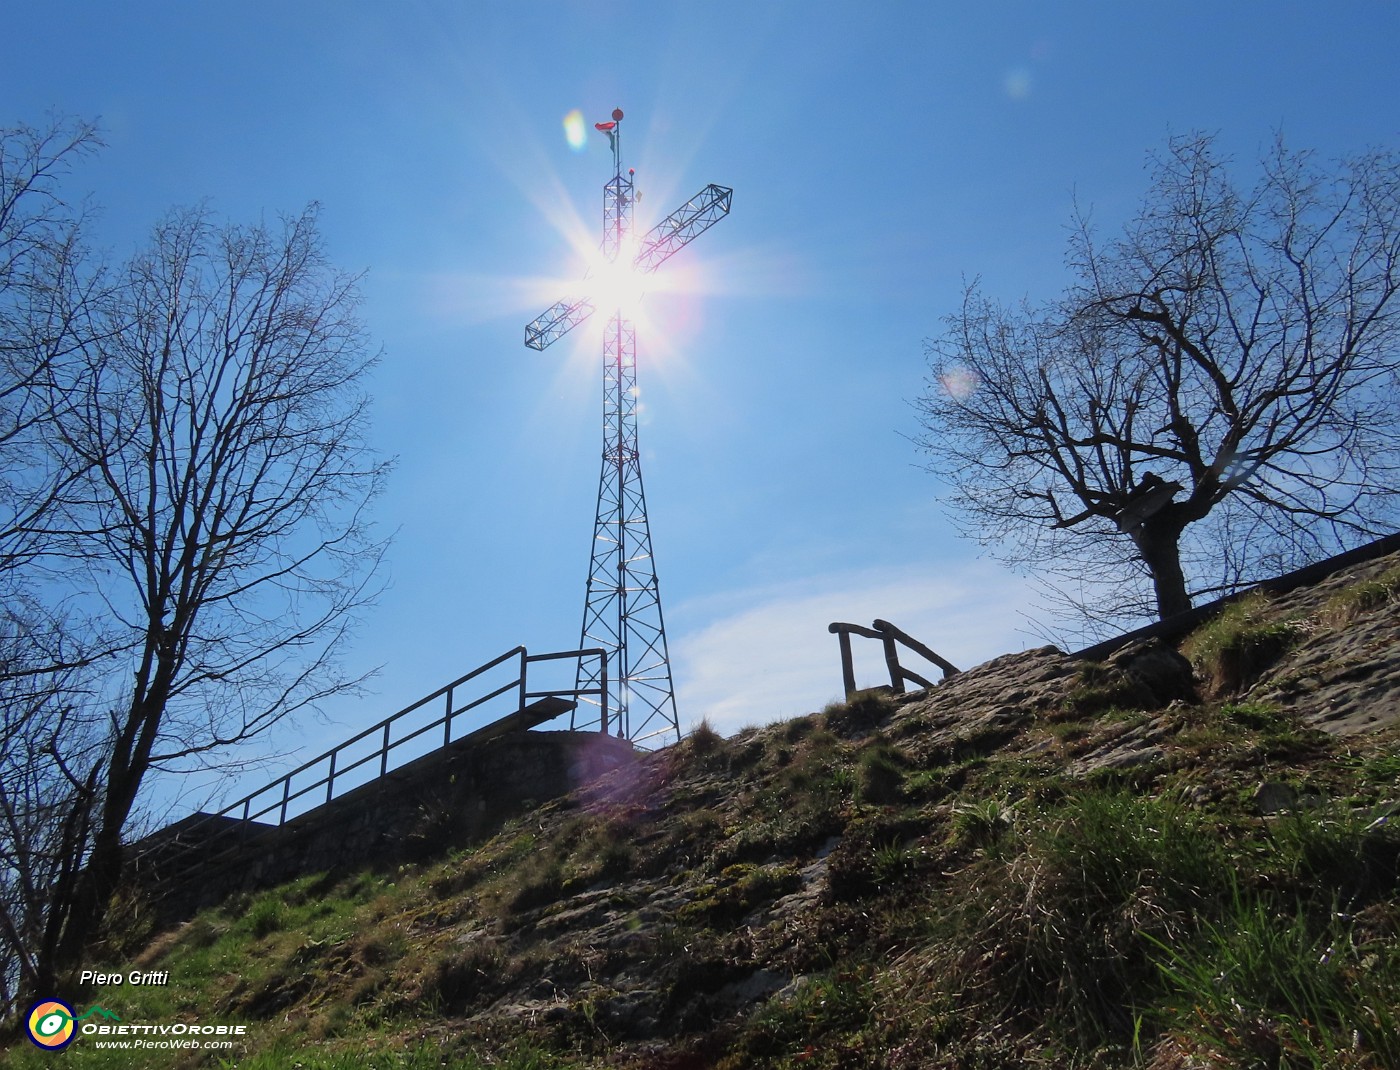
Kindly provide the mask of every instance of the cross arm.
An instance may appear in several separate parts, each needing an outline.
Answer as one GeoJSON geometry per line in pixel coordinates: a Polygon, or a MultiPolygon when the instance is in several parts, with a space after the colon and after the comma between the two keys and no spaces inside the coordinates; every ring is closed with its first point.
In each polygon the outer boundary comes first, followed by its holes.
{"type": "Polygon", "coordinates": [[[634,261],[635,270],[641,273],[649,273],[727,214],[731,208],[732,188],[710,184],[651,229],[645,237],[634,261]]]}
{"type": "Polygon", "coordinates": [[[586,298],[557,302],[525,327],[525,346],[542,351],[592,314],[595,306],[586,298]]]}

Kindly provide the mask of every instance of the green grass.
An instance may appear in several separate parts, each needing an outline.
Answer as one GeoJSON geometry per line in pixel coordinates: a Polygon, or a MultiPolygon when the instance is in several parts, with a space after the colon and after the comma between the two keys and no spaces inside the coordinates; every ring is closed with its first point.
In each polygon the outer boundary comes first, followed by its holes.
{"type": "Polygon", "coordinates": [[[279,892],[274,891],[263,896],[250,907],[246,917],[248,926],[253,936],[261,938],[286,927],[290,912],[279,892]]]}
{"type": "Polygon", "coordinates": [[[887,687],[879,687],[856,692],[845,702],[828,704],[822,712],[822,719],[827,728],[843,736],[864,736],[888,720],[897,708],[896,700],[887,687]]]}
{"type": "Polygon", "coordinates": [[[1394,784],[1400,781],[1400,753],[1387,753],[1371,756],[1360,761],[1359,766],[1362,774],[1367,780],[1384,784],[1394,784]]]}
{"type": "Polygon", "coordinates": [[[1176,1047],[1186,1051],[1212,1054],[1232,1066],[1340,1067],[1400,1067],[1400,962],[1392,953],[1387,963],[1357,944],[1349,917],[1332,911],[1310,911],[1303,905],[1244,895],[1237,888],[1220,918],[1205,923],[1193,939],[1175,944],[1155,941],[1159,953],[1156,962],[1169,987],[1165,1006],[1157,1012],[1162,1027],[1176,1047]]]}
{"type": "Polygon", "coordinates": [[[1255,593],[1235,601],[1184,640],[1180,650],[1205,680],[1214,694],[1223,695],[1237,692],[1255,680],[1303,637],[1306,628],[1300,622],[1278,619],[1271,613],[1270,603],[1264,595],[1255,593]]]}
{"type": "Polygon", "coordinates": [[[495,1055],[451,1048],[425,1041],[405,1051],[378,1051],[363,1047],[355,1047],[333,1052],[311,1052],[285,1045],[248,1057],[218,1060],[214,1065],[227,1070],[321,1070],[441,1070],[446,1066],[459,1070],[565,1070],[572,1065],[540,1050],[527,1048],[495,1055]]]}
{"type": "Polygon", "coordinates": [[[955,844],[976,849],[991,849],[1001,843],[1012,831],[1016,815],[1014,805],[1003,799],[986,799],[955,806],[952,830],[955,844]]]}
{"type": "Polygon", "coordinates": [[[710,924],[737,921],[755,909],[795,890],[801,884],[798,868],[789,864],[758,866],[748,863],[739,863],[725,868],[714,882],[700,885],[693,901],[680,908],[677,915],[680,919],[710,924]]]}
{"type": "Polygon", "coordinates": [[[902,798],[905,760],[898,750],[888,744],[881,743],[865,749],[860,755],[856,777],[856,795],[861,801],[880,805],[897,803],[902,798]]]}
{"type": "Polygon", "coordinates": [[[1400,597],[1400,565],[1389,569],[1374,579],[1355,582],[1330,597],[1323,607],[1321,614],[1322,619],[1333,625],[1340,625],[1350,622],[1365,613],[1384,605],[1400,597]]]}
{"type": "Polygon", "coordinates": [[[865,1065],[859,1058],[867,1053],[867,1036],[875,1022],[875,987],[869,967],[828,971],[804,979],[789,998],[771,1002],[747,1027],[727,1055],[715,1065],[715,1070],[741,1070],[804,1066],[823,1068],[865,1065]]]}
{"type": "Polygon", "coordinates": [[[1400,890],[1400,828],[1335,803],[1318,809],[1297,811],[1267,825],[1274,865],[1281,874],[1312,893],[1334,895],[1345,911],[1354,912],[1381,898],[1395,896],[1400,890]]]}
{"type": "MultiPolygon", "coordinates": [[[[1198,817],[1171,804],[1114,791],[1088,790],[1022,819],[1016,846],[986,857],[950,889],[948,900],[932,916],[927,957],[948,993],[959,993],[970,1016],[1000,1015],[1010,1006],[1034,1015],[1074,1045],[1091,1047],[1128,1038],[1133,1027],[1133,995],[1154,978],[1148,938],[1174,939],[1195,914],[1210,910],[1230,872],[1218,837],[1198,817]]],[[[1002,808],[968,811],[967,835],[1004,837],[1006,821],[1002,808]]]]}
{"type": "Polygon", "coordinates": [[[1061,711],[1061,716],[1070,718],[1121,714],[1142,704],[1152,702],[1152,697],[1140,683],[1114,667],[1102,663],[1086,662],[1078,667],[1077,680],[1061,711]]]}

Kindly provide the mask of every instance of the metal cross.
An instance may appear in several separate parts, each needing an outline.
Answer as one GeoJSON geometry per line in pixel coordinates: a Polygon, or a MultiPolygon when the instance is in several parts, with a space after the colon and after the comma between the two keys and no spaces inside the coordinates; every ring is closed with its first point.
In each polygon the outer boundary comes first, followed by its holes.
{"type": "MultiPolygon", "coordinates": [[[[680,733],[637,447],[635,327],[623,308],[610,308],[604,343],[604,442],[598,500],[580,648],[603,647],[613,668],[608,674],[609,706],[618,712],[617,735],[638,743],[680,733]]],[[[646,233],[631,260],[631,271],[638,276],[649,274],[729,212],[733,190],[711,183],[646,233]]],[[[621,109],[615,109],[612,123],[594,124],[611,140],[615,175],[604,187],[604,234],[600,252],[610,266],[627,255],[634,199],[632,170],[622,173],[620,146],[621,109]]],[[[525,328],[525,346],[542,351],[595,312],[595,297],[583,296],[555,303],[525,328]]],[[[580,663],[578,688],[597,687],[602,668],[580,663]]],[[[575,710],[573,727],[578,727],[579,712],[575,710]]],[[[608,731],[600,716],[598,728],[608,731]]]]}

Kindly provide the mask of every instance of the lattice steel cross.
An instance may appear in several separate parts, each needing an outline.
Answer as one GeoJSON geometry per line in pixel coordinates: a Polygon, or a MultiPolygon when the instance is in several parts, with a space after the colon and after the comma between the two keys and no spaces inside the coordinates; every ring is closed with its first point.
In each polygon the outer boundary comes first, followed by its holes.
{"type": "MultiPolygon", "coordinates": [[[[611,309],[604,341],[604,449],[580,647],[601,647],[609,652],[609,706],[618,712],[617,734],[640,744],[671,733],[680,734],[637,446],[635,327],[621,307],[611,309]]],[[[633,274],[647,275],[729,212],[732,189],[710,184],[646,233],[630,262],[633,274]]],[[[615,176],[604,186],[604,231],[601,250],[606,265],[628,256],[633,204],[633,171],[622,173],[620,143],[621,109],[616,109],[611,123],[596,124],[611,140],[615,176]]],[[[525,345],[542,351],[595,312],[595,298],[584,296],[555,303],[525,328],[525,345]]],[[[597,670],[580,664],[577,687],[598,687],[597,670]]],[[[581,716],[576,710],[573,728],[581,716]]]]}

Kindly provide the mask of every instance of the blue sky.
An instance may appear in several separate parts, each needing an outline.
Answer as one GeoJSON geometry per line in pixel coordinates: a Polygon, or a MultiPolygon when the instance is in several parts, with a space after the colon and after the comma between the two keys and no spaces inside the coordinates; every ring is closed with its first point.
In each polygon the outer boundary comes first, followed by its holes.
{"type": "MultiPolygon", "coordinates": [[[[361,629],[349,662],[384,666],[369,700],[338,704],[285,745],[321,749],[517,642],[539,650],[573,647],[581,618],[601,443],[599,323],[538,354],[522,346],[523,327],[584,269],[576,243],[596,243],[610,158],[601,135],[572,152],[562,121],[575,108],[591,123],[624,108],[626,164],[636,168],[641,229],[712,181],[735,189],[732,214],[667,265],[671,285],[649,297],[639,336],[643,466],[683,728],[706,716],[723,731],[807,711],[838,695],[840,676],[829,620],[892,619],[961,666],[1040,642],[1026,628],[1031,588],[955,534],[938,506],[942,488],[910,442],[926,369],[922,345],[974,275],[992,296],[1049,298],[1062,286],[1066,227],[1075,198],[1109,231],[1136,207],[1146,186],[1145,155],[1172,133],[1209,130],[1246,163],[1280,129],[1289,143],[1329,155],[1396,143],[1400,7],[1385,3],[608,3],[299,2],[13,4],[0,71],[0,122],[39,122],[49,110],[100,119],[108,144],[69,183],[101,207],[96,239],[117,258],[129,253],[168,206],[204,200],[231,220],[269,219],[319,200],[330,258],[345,270],[365,270],[363,316],[385,355],[374,382],[376,445],[399,463],[378,520],[398,533],[390,558],[392,584],[361,629]]],[[[861,664],[862,683],[879,682],[875,650],[861,664]]]]}

